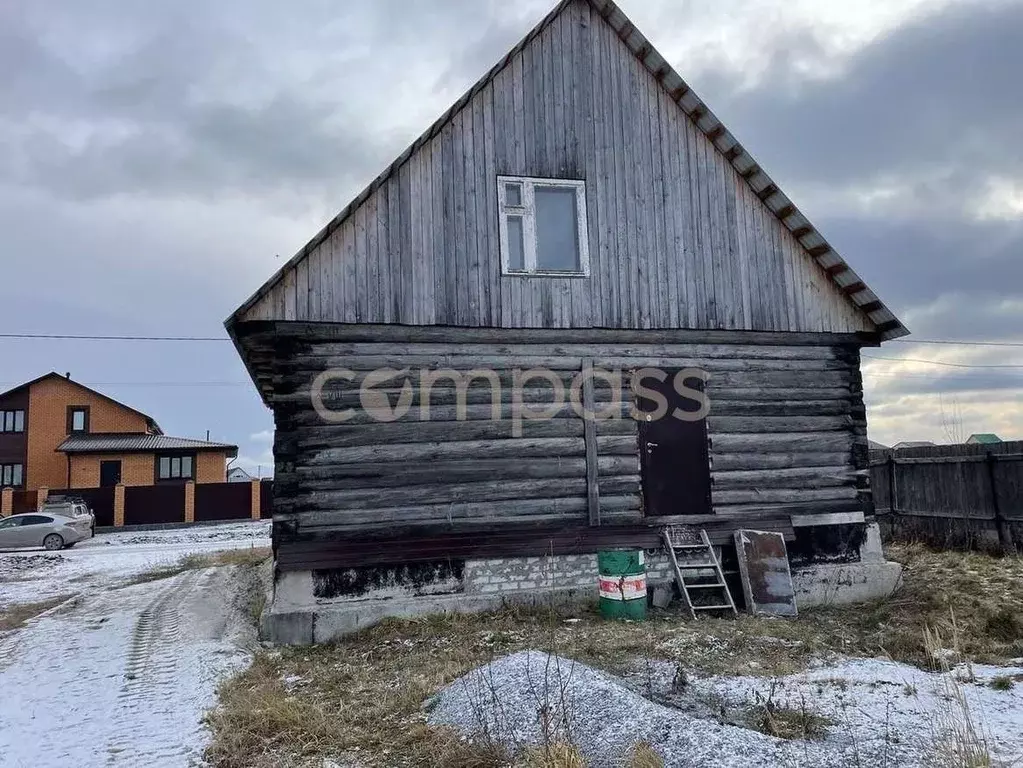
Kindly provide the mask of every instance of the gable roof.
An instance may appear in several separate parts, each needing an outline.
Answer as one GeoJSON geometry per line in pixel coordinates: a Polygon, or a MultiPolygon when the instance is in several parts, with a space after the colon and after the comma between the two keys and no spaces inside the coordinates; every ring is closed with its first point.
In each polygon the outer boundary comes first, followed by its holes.
{"type": "Polygon", "coordinates": [[[152,417],[98,391],[73,380],[68,376],[62,375],[56,372],[50,372],[31,380],[0,394],[0,399],[29,387],[45,380],[54,378],[68,382],[88,392],[141,417],[146,421],[147,427],[157,435],[163,435],[162,429],[152,417]]]}
{"type": "Polygon", "coordinates": [[[768,209],[791,233],[809,256],[857,309],[864,313],[876,328],[881,340],[895,339],[910,334],[908,330],[818,231],[667,61],[642,34],[613,0],[561,0],[556,7],[392,163],[287,262],[224,322],[232,337],[234,324],[284,278],[285,274],[326,240],[381,186],[391,178],[413,155],[441,132],[445,126],[523,50],[574,2],[587,2],[602,19],[607,22],[634,55],[655,78],[714,147],[734,168],[768,209]]]}
{"type": "Polygon", "coordinates": [[[999,436],[993,433],[977,433],[970,436],[967,441],[969,443],[992,444],[998,444],[1003,442],[999,436]]]}

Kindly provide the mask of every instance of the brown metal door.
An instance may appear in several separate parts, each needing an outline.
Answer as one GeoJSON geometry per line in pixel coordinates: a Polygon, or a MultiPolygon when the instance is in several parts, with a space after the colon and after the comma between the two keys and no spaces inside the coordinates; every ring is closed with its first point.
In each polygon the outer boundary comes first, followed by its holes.
{"type": "MultiPolygon", "coordinates": [[[[706,418],[695,420],[691,416],[699,411],[701,404],[680,394],[675,386],[678,371],[668,371],[664,383],[648,377],[642,381],[644,387],[660,394],[667,403],[667,412],[662,418],[655,418],[659,404],[650,399],[637,398],[637,409],[640,413],[639,434],[645,513],[650,516],[705,515],[712,513],[710,472],[706,418]],[[690,418],[680,418],[678,413],[689,414],[690,418]]],[[[703,382],[698,379],[687,379],[684,384],[691,389],[703,391],[703,382]]]]}
{"type": "Polygon", "coordinates": [[[100,487],[106,488],[115,486],[121,482],[121,460],[108,460],[100,462],[100,487]]]}

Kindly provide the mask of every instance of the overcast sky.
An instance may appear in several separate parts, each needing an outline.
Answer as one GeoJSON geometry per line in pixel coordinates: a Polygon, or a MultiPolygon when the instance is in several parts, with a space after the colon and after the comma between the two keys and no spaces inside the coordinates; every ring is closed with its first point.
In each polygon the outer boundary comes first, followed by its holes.
{"type": "MultiPolygon", "coordinates": [[[[345,0],[132,2],[124,0],[0,2],[0,332],[221,336],[227,316],[551,8],[553,0],[345,0]]],[[[847,259],[919,338],[1023,342],[1023,99],[1017,78],[1023,67],[1022,0],[685,0],[623,0],[622,7],[847,259]]],[[[0,388],[58,369],[154,416],[168,433],[237,442],[244,466],[269,470],[271,422],[230,343],[0,341],[0,388]]],[[[944,367],[909,361],[865,360],[871,438],[888,443],[906,439],[948,440],[941,416],[961,412],[963,434],[985,430],[1023,439],[1023,347],[965,347],[894,343],[864,355],[986,367],[944,367]]]]}

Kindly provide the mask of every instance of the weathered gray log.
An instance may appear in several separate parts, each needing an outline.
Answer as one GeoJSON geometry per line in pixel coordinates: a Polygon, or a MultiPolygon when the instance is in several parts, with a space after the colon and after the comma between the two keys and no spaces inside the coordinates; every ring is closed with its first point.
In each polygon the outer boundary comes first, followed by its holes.
{"type": "Polygon", "coordinates": [[[539,355],[580,358],[603,358],[660,357],[688,359],[707,358],[761,360],[834,360],[839,356],[835,346],[739,346],[732,344],[700,344],[629,343],[625,344],[593,343],[569,344],[553,341],[549,343],[489,343],[465,342],[421,343],[380,341],[376,342],[327,342],[309,344],[309,356],[354,357],[383,354],[395,356],[431,355],[441,359],[453,355],[482,358],[501,357],[529,357],[539,355]]]}
{"type": "Polygon", "coordinates": [[[856,487],[836,487],[834,488],[806,489],[779,489],[714,491],[713,496],[715,504],[727,505],[740,504],[786,504],[816,501],[825,501],[849,499],[856,499],[857,491],[856,487]]]}
{"type": "Polygon", "coordinates": [[[716,434],[711,436],[713,455],[720,455],[730,453],[749,453],[759,450],[765,452],[839,452],[852,449],[852,436],[845,432],[807,432],[788,434],[716,434]]]}
{"type": "Polygon", "coordinates": [[[740,434],[783,434],[846,431],[852,427],[853,421],[848,415],[836,416],[741,416],[731,417],[714,415],[713,411],[708,417],[708,430],[711,435],[740,434]]]}
{"type": "Polygon", "coordinates": [[[497,502],[507,500],[534,499],[551,499],[571,497],[586,498],[586,485],[584,476],[577,479],[562,478],[545,480],[498,481],[399,488],[321,491],[302,491],[294,495],[295,502],[328,509],[354,509],[379,508],[385,506],[405,506],[415,504],[443,504],[463,502],[497,502]]]}
{"type": "Polygon", "coordinates": [[[847,466],[832,466],[826,467],[775,469],[748,471],[725,471],[715,468],[713,474],[715,496],[719,491],[745,489],[814,489],[838,486],[855,486],[857,478],[864,476],[864,472],[847,466]]]}
{"type": "MultiPolygon", "coordinates": [[[[480,440],[441,442],[428,442],[405,444],[374,444],[318,451],[305,461],[308,466],[330,466],[371,462],[420,461],[425,462],[479,458],[484,459],[512,459],[585,457],[585,445],[583,439],[579,438],[524,438],[516,440],[480,440]]],[[[613,455],[618,445],[605,443],[601,452],[605,455],[613,455]]],[[[621,438],[608,438],[615,441],[621,438]]]]}
{"type": "Polygon", "coordinates": [[[270,322],[244,323],[236,326],[238,335],[244,338],[248,333],[265,334],[264,338],[281,339],[288,338],[309,341],[420,343],[418,342],[521,344],[545,343],[578,344],[691,344],[774,346],[867,346],[878,343],[876,336],[868,333],[807,333],[803,332],[670,329],[648,329],[570,328],[566,329],[458,327],[382,325],[309,322],[270,322]]]}
{"type": "Polygon", "coordinates": [[[795,453],[769,453],[765,452],[739,453],[719,453],[711,451],[712,468],[715,473],[748,470],[762,470],[840,466],[847,466],[850,459],[849,451],[834,452],[830,453],[811,451],[795,453]]]}

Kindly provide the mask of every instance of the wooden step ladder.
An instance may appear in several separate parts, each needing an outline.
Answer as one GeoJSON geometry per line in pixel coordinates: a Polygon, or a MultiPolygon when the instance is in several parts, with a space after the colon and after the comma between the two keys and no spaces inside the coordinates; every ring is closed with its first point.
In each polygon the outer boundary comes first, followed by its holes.
{"type": "Polygon", "coordinates": [[[722,611],[737,617],[737,611],[717,556],[705,530],[687,526],[668,526],[662,530],[664,545],[670,555],[680,593],[691,615],[695,620],[697,612],[722,611]],[[687,581],[685,576],[699,571],[713,571],[713,581],[687,581]],[[694,603],[693,597],[695,593],[710,594],[712,600],[711,604],[694,603]],[[678,554],[684,554],[681,563],[678,554]]]}

